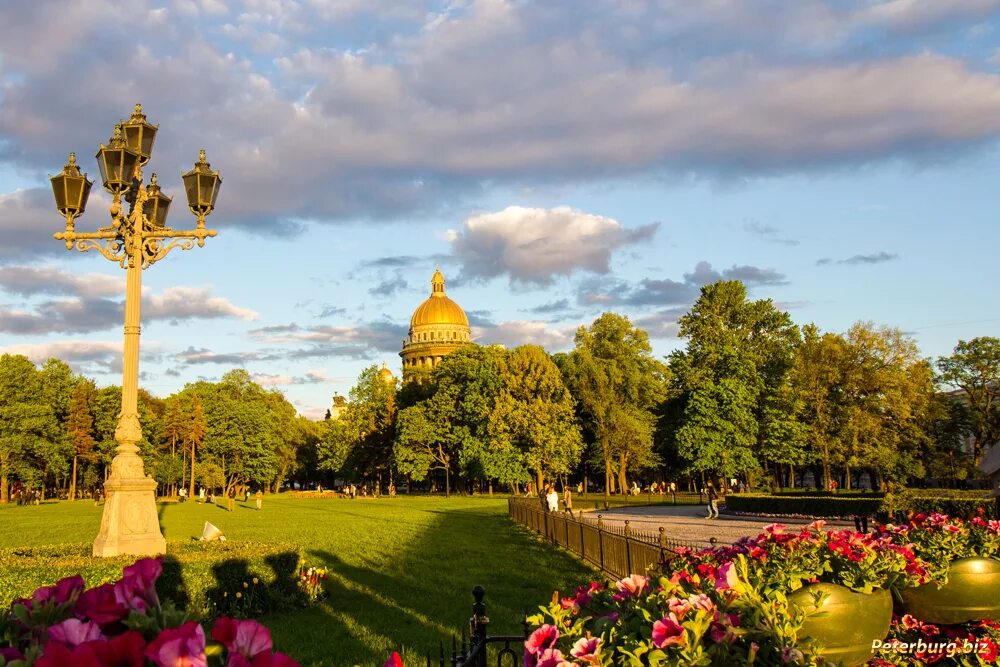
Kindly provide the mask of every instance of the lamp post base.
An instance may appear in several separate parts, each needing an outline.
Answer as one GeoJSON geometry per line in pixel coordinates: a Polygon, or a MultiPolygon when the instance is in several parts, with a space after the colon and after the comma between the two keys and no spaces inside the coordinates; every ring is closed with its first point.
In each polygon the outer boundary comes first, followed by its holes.
{"type": "Polygon", "coordinates": [[[166,553],[165,540],[161,532],[155,501],[156,481],[148,477],[123,478],[112,476],[105,484],[106,500],[99,534],[93,544],[93,556],[105,557],[123,555],[154,555],[166,553]]]}

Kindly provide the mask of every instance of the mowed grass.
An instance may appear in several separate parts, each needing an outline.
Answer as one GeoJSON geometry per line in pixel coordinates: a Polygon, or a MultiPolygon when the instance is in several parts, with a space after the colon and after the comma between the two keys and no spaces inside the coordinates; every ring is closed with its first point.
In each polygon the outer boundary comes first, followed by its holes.
{"type": "MultiPolygon", "coordinates": [[[[271,629],[277,649],[290,654],[306,666],[381,665],[392,650],[399,650],[407,664],[424,664],[424,653],[457,636],[471,616],[472,586],[484,585],[491,634],[520,634],[523,613],[551,600],[554,590],[565,591],[597,575],[592,569],[513,524],[507,517],[504,499],[456,497],[405,497],[374,499],[302,499],[283,496],[266,496],[260,513],[250,504],[237,502],[235,511],[194,503],[160,505],[161,524],[166,540],[187,540],[200,535],[206,519],[220,528],[231,539],[301,544],[309,564],[328,568],[327,599],[319,605],[301,611],[265,617],[263,621],[271,629]]],[[[89,542],[97,535],[102,509],[87,500],[20,507],[0,505],[0,547],[89,542]]]]}

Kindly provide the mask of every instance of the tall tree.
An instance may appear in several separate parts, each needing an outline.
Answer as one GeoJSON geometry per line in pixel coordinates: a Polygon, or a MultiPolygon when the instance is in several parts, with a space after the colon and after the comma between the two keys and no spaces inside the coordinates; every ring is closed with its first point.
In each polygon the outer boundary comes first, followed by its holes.
{"type": "Polygon", "coordinates": [[[10,480],[16,473],[22,479],[40,480],[39,470],[33,468],[32,458],[34,453],[63,436],[60,424],[45,394],[41,375],[29,359],[21,355],[2,354],[0,358],[0,503],[9,503],[10,491],[10,480]]]}
{"type": "Polygon", "coordinates": [[[560,358],[566,384],[577,400],[579,413],[595,440],[594,445],[604,466],[606,491],[612,492],[617,478],[618,488],[624,491],[627,487],[626,475],[629,466],[638,467],[652,458],[652,426],[655,422],[654,410],[665,396],[668,368],[653,357],[646,332],[633,326],[626,316],[605,312],[588,327],[580,327],[576,333],[574,351],[560,358]],[[621,437],[621,431],[626,425],[622,417],[628,417],[629,431],[633,437],[621,437]],[[641,422],[647,422],[650,428],[634,428],[641,422]]]}
{"type": "MultiPolygon", "coordinates": [[[[178,442],[182,442],[187,428],[186,420],[181,400],[179,396],[174,396],[166,399],[166,408],[164,420],[164,434],[170,444],[171,450],[171,458],[176,459],[176,447],[178,442]]],[[[172,485],[171,494],[176,493],[176,482],[172,485]]],[[[183,472],[180,479],[183,480],[183,472]]]]}
{"type": "Polygon", "coordinates": [[[967,399],[973,422],[973,458],[976,465],[980,462],[985,447],[1000,441],[1000,339],[993,337],[978,337],[968,341],[960,340],[953,350],[953,354],[936,360],[940,381],[944,384],[961,390],[967,399]]]}
{"type": "Polygon", "coordinates": [[[70,487],[69,500],[76,500],[78,459],[89,461],[93,459],[95,442],[93,435],[93,419],[89,404],[94,388],[89,380],[79,379],[71,397],[69,410],[65,424],[73,450],[71,483],[70,487]]]}
{"type": "Polygon", "coordinates": [[[779,393],[792,362],[794,348],[799,338],[799,331],[787,313],[777,309],[770,299],[750,301],[741,281],[720,281],[703,287],[700,296],[688,314],[679,319],[680,337],[688,339],[687,348],[670,356],[677,392],[685,394],[686,407],[683,422],[676,432],[678,450],[689,463],[689,470],[699,472],[713,471],[725,478],[743,474],[752,482],[762,460],[775,455],[788,459],[789,452],[776,452],[772,444],[795,427],[786,422],[792,417],[783,411],[779,393]]]}
{"type": "Polygon", "coordinates": [[[196,450],[203,444],[207,430],[207,426],[201,398],[196,392],[191,398],[191,412],[185,435],[185,442],[190,449],[191,457],[191,463],[189,485],[189,497],[193,499],[195,495],[195,472],[196,450]]]}

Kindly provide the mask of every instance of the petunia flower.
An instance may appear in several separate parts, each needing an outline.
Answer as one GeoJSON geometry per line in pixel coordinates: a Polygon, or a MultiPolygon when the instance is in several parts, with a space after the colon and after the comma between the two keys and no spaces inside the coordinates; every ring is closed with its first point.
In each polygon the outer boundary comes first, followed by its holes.
{"type": "Polygon", "coordinates": [[[677,617],[672,613],[658,621],[654,622],[652,632],[652,640],[654,645],[658,648],[662,649],[671,645],[683,645],[685,641],[684,629],[678,621],[677,617]]]}
{"type": "Polygon", "coordinates": [[[533,632],[525,642],[526,653],[525,658],[529,655],[539,655],[544,651],[554,646],[559,636],[558,629],[554,626],[549,624],[545,624],[533,632]]]}
{"type": "Polygon", "coordinates": [[[740,583],[736,573],[735,565],[731,561],[725,563],[719,567],[715,585],[716,590],[727,590],[735,588],[740,583]]]}
{"type": "Polygon", "coordinates": [[[71,618],[48,628],[48,638],[50,642],[58,642],[69,647],[75,647],[82,643],[105,638],[98,624],[89,621],[83,622],[75,618],[71,618]]]}
{"type": "MultiPolygon", "coordinates": [[[[267,652],[259,654],[250,664],[250,667],[300,667],[299,663],[285,654],[278,652],[272,654],[267,652]]],[[[400,661],[400,666],[403,664],[400,661]]]]}
{"type": "Polygon", "coordinates": [[[599,651],[601,640],[599,637],[582,637],[576,641],[570,651],[570,655],[587,664],[600,665],[599,651]]]}
{"type": "Polygon", "coordinates": [[[141,612],[158,606],[159,602],[155,587],[156,581],[162,572],[162,563],[160,558],[148,558],[137,561],[132,565],[123,569],[123,578],[114,584],[114,590],[117,601],[121,604],[141,612]]]}
{"type": "Polygon", "coordinates": [[[212,629],[211,634],[212,638],[223,644],[230,653],[236,653],[251,660],[261,653],[270,652],[273,646],[271,635],[266,627],[253,620],[238,621],[227,617],[222,617],[217,620],[212,629]]]}
{"type": "Polygon", "coordinates": [[[616,582],[616,587],[621,594],[620,596],[614,596],[618,599],[628,597],[638,597],[647,586],[649,580],[646,576],[636,574],[635,573],[616,582]]]}
{"type": "Polygon", "coordinates": [[[205,653],[205,635],[200,625],[194,621],[190,621],[177,628],[169,628],[162,631],[145,649],[145,656],[158,667],[207,667],[207,659],[205,653]]]}
{"type": "Polygon", "coordinates": [[[120,602],[115,594],[114,584],[108,583],[88,590],[82,593],[78,599],[74,613],[80,619],[93,621],[105,629],[110,625],[123,620],[128,616],[130,610],[127,604],[120,602]]]}
{"type": "Polygon", "coordinates": [[[393,652],[389,659],[384,663],[383,667],[403,667],[403,663],[398,653],[399,652],[393,652]]]}

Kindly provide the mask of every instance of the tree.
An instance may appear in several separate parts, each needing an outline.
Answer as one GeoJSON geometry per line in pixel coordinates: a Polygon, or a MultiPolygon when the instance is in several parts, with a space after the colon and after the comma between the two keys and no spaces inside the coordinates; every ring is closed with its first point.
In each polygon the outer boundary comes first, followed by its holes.
{"type": "Polygon", "coordinates": [[[207,427],[201,397],[197,394],[193,394],[191,401],[191,415],[184,434],[185,442],[190,449],[191,459],[189,498],[195,498],[195,470],[196,450],[204,443],[207,427]]]}
{"type": "Polygon", "coordinates": [[[787,313],[777,309],[770,299],[748,301],[745,287],[741,281],[721,281],[703,287],[700,296],[688,314],[679,319],[680,337],[688,339],[686,350],[670,356],[676,392],[684,395],[685,413],[675,435],[678,450],[692,472],[714,472],[726,478],[744,474],[751,483],[762,461],[795,458],[795,453],[787,451],[788,443],[776,448],[777,443],[796,427],[787,422],[793,417],[782,410],[785,404],[780,392],[793,359],[793,350],[799,338],[799,331],[787,313]]]}
{"type": "Polygon", "coordinates": [[[929,476],[936,478],[956,482],[969,478],[974,472],[971,458],[966,451],[966,447],[971,438],[974,430],[972,416],[966,402],[960,397],[938,392],[932,397],[927,414],[927,422],[924,427],[929,439],[921,459],[926,462],[929,476]]]}
{"type": "MultiPolygon", "coordinates": [[[[164,421],[164,434],[170,443],[171,450],[170,454],[172,459],[176,457],[176,446],[179,441],[183,441],[187,426],[184,410],[179,397],[175,396],[167,399],[164,421]]],[[[178,482],[183,483],[183,466],[180,467],[181,474],[177,476],[177,480],[171,483],[171,493],[176,493],[176,485],[178,482]]]]}
{"type": "Polygon", "coordinates": [[[41,471],[34,467],[32,457],[60,438],[62,429],[50,403],[46,399],[41,376],[31,361],[22,355],[2,354],[0,358],[0,504],[9,502],[11,477],[17,474],[22,480],[31,480],[37,486],[41,471]]]}
{"type": "Polygon", "coordinates": [[[78,459],[89,461],[93,459],[95,441],[93,437],[93,419],[89,405],[89,400],[95,389],[90,381],[81,379],[77,383],[71,398],[69,410],[65,424],[73,450],[73,465],[69,497],[71,501],[76,500],[78,459]]]}
{"type": "Polygon", "coordinates": [[[431,469],[442,469],[445,473],[445,483],[446,497],[450,495],[450,477],[452,465],[455,455],[457,442],[448,426],[449,421],[439,419],[444,416],[442,409],[444,402],[433,398],[400,411],[397,424],[397,435],[394,450],[395,461],[400,473],[411,476],[416,479],[424,479],[431,469]]]}
{"type": "Polygon", "coordinates": [[[580,327],[576,333],[574,350],[561,358],[561,369],[566,385],[577,400],[579,414],[595,440],[594,444],[604,466],[606,491],[613,491],[616,475],[619,488],[623,491],[627,488],[626,472],[629,467],[640,467],[652,459],[652,426],[655,422],[654,410],[665,396],[668,368],[653,357],[646,332],[632,326],[627,317],[612,313],[603,313],[589,328],[580,327]],[[648,422],[648,428],[636,428],[643,421],[648,422]],[[622,437],[622,432],[629,432],[633,437],[622,437]],[[622,418],[629,419],[627,427],[622,418]]]}
{"type": "Polygon", "coordinates": [[[980,462],[985,447],[1000,441],[1000,339],[993,337],[978,337],[968,341],[960,340],[950,356],[938,358],[937,365],[940,382],[961,390],[966,397],[972,417],[973,431],[973,458],[976,465],[980,462]]]}

